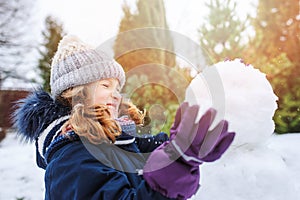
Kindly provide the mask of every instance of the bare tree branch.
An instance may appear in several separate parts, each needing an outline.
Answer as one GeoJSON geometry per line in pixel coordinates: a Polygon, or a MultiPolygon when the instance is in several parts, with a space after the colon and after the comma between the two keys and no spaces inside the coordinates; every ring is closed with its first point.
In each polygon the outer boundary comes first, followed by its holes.
{"type": "Polygon", "coordinates": [[[30,20],[32,16],[35,1],[29,0],[0,0],[0,66],[0,88],[2,83],[9,78],[20,80],[24,82],[31,82],[33,81],[26,78],[26,74],[29,70],[25,70],[30,68],[34,69],[32,62],[32,60],[30,64],[29,60],[28,55],[36,49],[38,45],[29,40],[32,33],[31,30],[32,25],[30,24],[30,20]]]}

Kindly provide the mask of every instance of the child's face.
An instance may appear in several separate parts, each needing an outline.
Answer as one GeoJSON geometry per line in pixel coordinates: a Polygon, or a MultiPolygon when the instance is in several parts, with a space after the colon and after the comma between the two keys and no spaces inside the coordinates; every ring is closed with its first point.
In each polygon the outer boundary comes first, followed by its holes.
{"type": "Polygon", "coordinates": [[[89,89],[89,94],[91,94],[91,97],[88,103],[90,105],[100,104],[108,106],[110,112],[112,116],[112,118],[114,118],[118,117],[118,113],[119,107],[121,100],[120,90],[121,90],[118,80],[114,78],[110,78],[108,79],[104,79],[91,83],[89,89]]]}

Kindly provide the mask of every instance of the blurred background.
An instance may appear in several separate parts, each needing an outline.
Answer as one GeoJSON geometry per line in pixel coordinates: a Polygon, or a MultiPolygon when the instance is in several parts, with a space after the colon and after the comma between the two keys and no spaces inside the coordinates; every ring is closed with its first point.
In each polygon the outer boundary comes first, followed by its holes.
{"type": "MultiPolygon", "coordinates": [[[[200,54],[194,53],[195,49],[190,48],[190,53],[197,57],[203,57],[207,66],[226,60],[241,58],[244,63],[252,65],[256,68],[265,73],[272,86],[275,93],[278,97],[278,108],[274,114],[275,132],[279,134],[300,132],[300,0],[256,0],[251,2],[234,0],[209,0],[205,1],[189,0],[184,1],[174,0],[117,0],[113,1],[95,0],[0,0],[0,136],[5,138],[5,133],[11,128],[10,115],[13,110],[15,101],[26,96],[32,90],[42,86],[46,91],[50,91],[49,82],[51,60],[57,49],[58,42],[65,34],[75,34],[88,43],[98,46],[115,37],[113,48],[115,58],[124,68],[127,73],[143,65],[151,63],[168,67],[173,73],[175,69],[178,76],[174,78],[174,74],[151,72],[151,64],[147,73],[129,76],[123,91],[131,93],[130,98],[137,106],[148,111],[146,126],[140,128],[141,134],[150,131],[154,133],[161,131],[168,132],[174,118],[175,112],[183,98],[185,89],[202,66],[194,66],[187,60],[171,52],[158,49],[143,49],[122,53],[126,49],[133,47],[139,40],[148,40],[141,35],[123,40],[119,40],[119,35],[123,32],[141,28],[154,27],[171,30],[188,38],[196,44],[204,51],[200,54]],[[139,85],[153,79],[158,80],[162,79],[166,82],[179,88],[182,92],[177,93],[160,82],[139,85]]],[[[173,38],[166,32],[163,38],[150,37],[156,42],[167,41],[170,49],[175,48],[173,38]]]]}

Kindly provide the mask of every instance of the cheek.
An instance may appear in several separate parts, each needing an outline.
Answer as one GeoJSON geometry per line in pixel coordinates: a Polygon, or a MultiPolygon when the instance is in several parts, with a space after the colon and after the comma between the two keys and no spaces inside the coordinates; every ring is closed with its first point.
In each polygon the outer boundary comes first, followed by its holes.
{"type": "Polygon", "coordinates": [[[103,92],[98,92],[92,93],[92,104],[105,104],[107,100],[108,96],[108,94],[106,94],[106,93],[102,91],[103,92]]]}

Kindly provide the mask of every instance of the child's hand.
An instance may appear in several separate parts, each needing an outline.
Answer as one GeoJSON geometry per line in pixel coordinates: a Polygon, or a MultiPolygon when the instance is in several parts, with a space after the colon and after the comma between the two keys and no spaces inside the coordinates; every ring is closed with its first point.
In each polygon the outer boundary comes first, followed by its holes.
{"type": "Polygon", "coordinates": [[[228,132],[228,125],[227,121],[221,121],[211,132],[209,129],[216,115],[216,111],[214,109],[210,109],[203,115],[198,123],[194,123],[200,106],[190,106],[186,103],[183,103],[177,111],[175,118],[175,121],[170,131],[170,141],[166,142],[155,150],[151,154],[145,166],[143,175],[148,184],[155,190],[159,191],[166,196],[172,198],[186,199],[195,194],[199,186],[200,173],[198,166],[204,162],[211,162],[221,157],[221,156],[228,148],[234,139],[235,133],[231,132],[228,132]]]}
{"type": "Polygon", "coordinates": [[[188,103],[184,102],[177,111],[175,118],[174,124],[170,130],[171,148],[175,149],[179,155],[178,157],[181,156],[190,164],[194,162],[201,164],[203,162],[211,162],[221,157],[221,156],[228,148],[232,142],[234,138],[235,134],[234,132],[228,132],[228,122],[225,120],[220,121],[214,129],[210,130],[212,124],[214,120],[216,115],[216,111],[212,108],[207,111],[201,118],[198,123],[195,123],[199,108],[198,106],[188,106],[188,103]]]}

